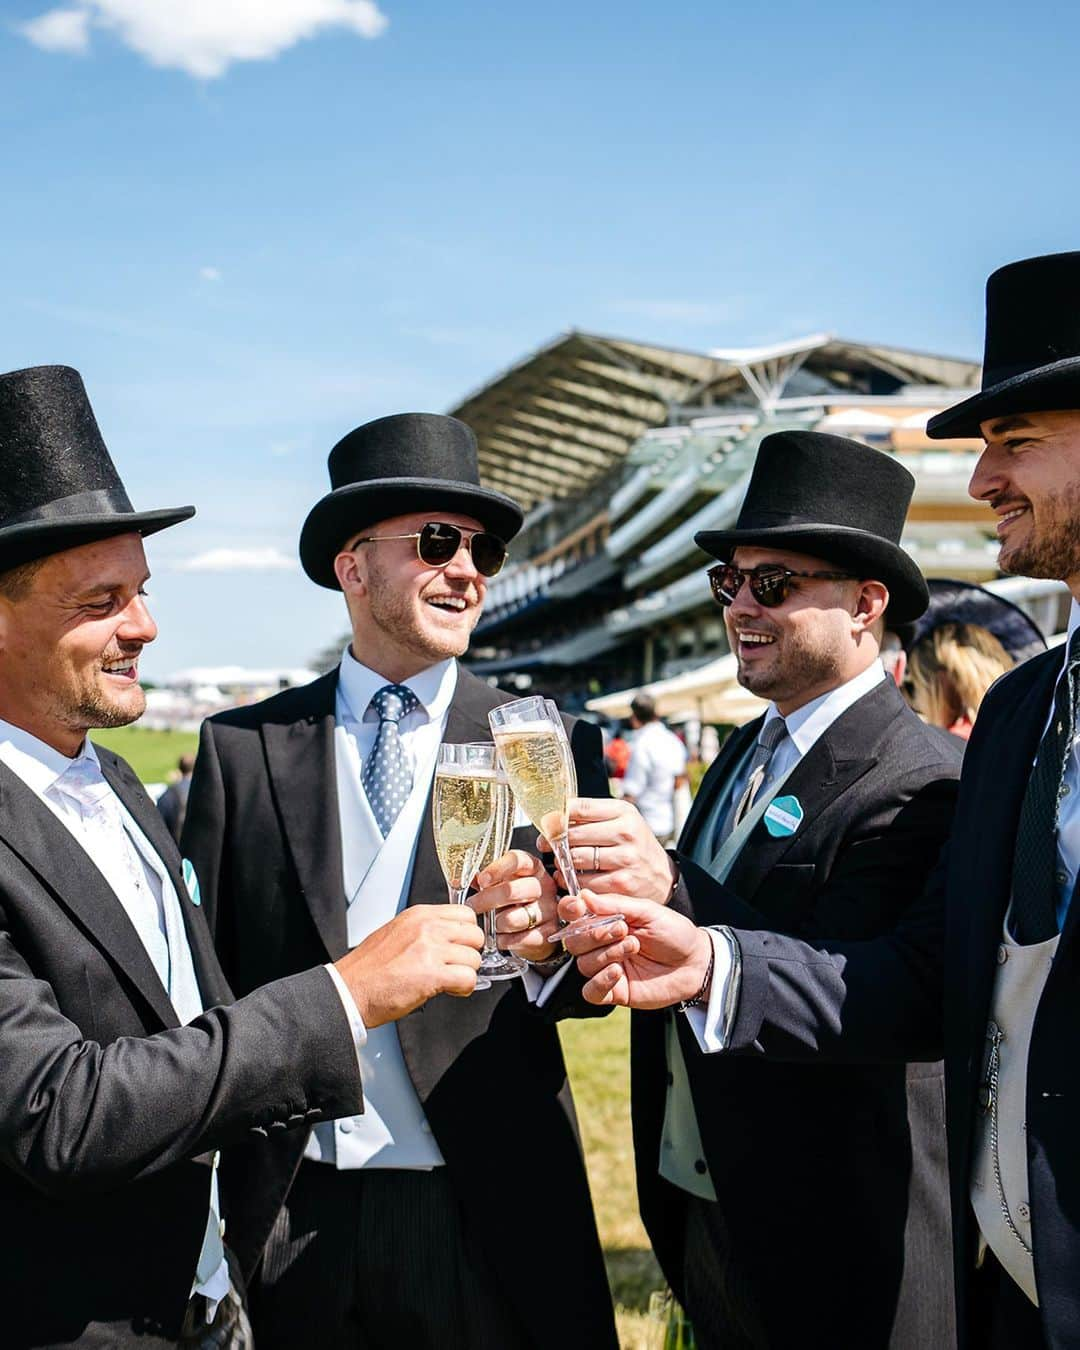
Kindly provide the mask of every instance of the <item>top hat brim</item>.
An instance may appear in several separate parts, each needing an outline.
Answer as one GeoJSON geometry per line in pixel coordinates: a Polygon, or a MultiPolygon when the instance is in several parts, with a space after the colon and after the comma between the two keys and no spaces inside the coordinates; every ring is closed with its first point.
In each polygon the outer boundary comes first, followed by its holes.
{"type": "Polygon", "coordinates": [[[1071,357],[1061,361],[1027,371],[998,382],[929,419],[926,428],[927,436],[932,439],[979,437],[981,424],[989,418],[1022,413],[1080,408],[1080,357],[1071,357]]]}
{"type": "Polygon", "coordinates": [[[137,533],[145,537],[187,520],[196,515],[194,505],[140,512],[87,513],[51,518],[38,518],[4,526],[0,521],[0,571],[23,565],[75,547],[129,533],[137,533]]]}
{"type": "Polygon", "coordinates": [[[914,561],[902,548],[888,540],[848,526],[799,524],[749,529],[699,532],[694,537],[698,546],[717,559],[728,562],[737,547],[758,545],[804,552],[840,567],[853,569],[861,578],[880,580],[889,590],[888,625],[909,623],[921,616],[930,601],[926,582],[914,561]]]}
{"type": "Polygon", "coordinates": [[[326,589],[341,589],[334,568],[334,560],[349,538],[379,521],[419,511],[447,511],[474,517],[488,530],[508,542],[518,533],[525,519],[521,507],[508,496],[473,484],[433,478],[383,478],[345,485],[328,493],[312,508],[302,528],[299,545],[301,564],[309,578],[326,589]]]}

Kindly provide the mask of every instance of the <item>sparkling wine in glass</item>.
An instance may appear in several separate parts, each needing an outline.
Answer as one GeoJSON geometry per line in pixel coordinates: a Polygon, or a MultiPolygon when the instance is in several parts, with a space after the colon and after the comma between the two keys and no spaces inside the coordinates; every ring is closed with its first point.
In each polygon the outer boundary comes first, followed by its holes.
{"type": "MultiPolygon", "coordinates": [[[[480,866],[491,833],[496,808],[497,782],[492,745],[478,744],[443,744],[439,748],[433,791],[433,830],[437,855],[444,874],[451,903],[464,904],[471,884],[480,866]]],[[[490,981],[478,975],[477,988],[490,988],[490,981]]]]}
{"type": "MultiPolygon", "coordinates": [[[[493,811],[490,831],[482,857],[476,871],[480,873],[509,850],[516,808],[516,804],[505,773],[497,765],[494,745],[486,745],[486,749],[490,754],[495,782],[493,811]]],[[[496,928],[496,913],[490,910],[484,917],[484,930],[485,938],[479,975],[489,981],[513,978],[522,974],[527,968],[527,962],[510,952],[503,952],[498,948],[496,928]]]]}
{"type": "MultiPolygon", "coordinates": [[[[573,865],[568,838],[569,819],[568,807],[575,785],[566,735],[556,710],[553,718],[546,699],[531,697],[499,705],[488,713],[498,755],[515,797],[536,829],[549,840],[570,894],[580,895],[580,885],[573,865]]],[[[561,936],[573,936],[616,921],[621,915],[601,916],[590,915],[576,921],[563,930],[561,936]]]]}

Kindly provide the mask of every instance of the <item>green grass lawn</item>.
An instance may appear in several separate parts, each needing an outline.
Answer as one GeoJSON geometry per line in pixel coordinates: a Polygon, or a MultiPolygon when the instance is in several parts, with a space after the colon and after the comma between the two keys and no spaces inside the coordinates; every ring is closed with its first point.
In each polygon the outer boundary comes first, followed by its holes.
{"type": "Polygon", "coordinates": [[[648,1350],[647,1309],[651,1293],[663,1287],[664,1282],[638,1214],[630,1124],[629,1079],[629,1013],[618,1009],[605,1019],[562,1022],[560,1031],[581,1126],[594,1205],[616,1311],[621,1345],[626,1350],[648,1350]]]}
{"type": "Polygon", "coordinates": [[[130,764],[143,783],[167,782],[176,771],[179,758],[185,752],[195,753],[198,740],[197,733],[148,729],[136,726],[94,730],[91,734],[91,740],[123,756],[130,764]]]}

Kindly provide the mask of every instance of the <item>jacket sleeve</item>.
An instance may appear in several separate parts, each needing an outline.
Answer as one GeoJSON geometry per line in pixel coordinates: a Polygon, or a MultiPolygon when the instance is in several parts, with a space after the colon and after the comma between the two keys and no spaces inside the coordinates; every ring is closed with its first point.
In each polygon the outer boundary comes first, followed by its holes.
{"type": "Polygon", "coordinates": [[[856,925],[860,898],[872,893],[880,910],[893,915],[889,928],[860,940],[786,936],[771,931],[764,915],[691,861],[680,859],[681,880],[671,904],[700,925],[727,925],[733,932],[742,955],[739,997],[728,1049],[786,1059],[819,1057],[838,1062],[934,1061],[944,1053],[942,1031],[945,858],[940,856],[951,822],[958,784],[951,778],[936,778],[911,791],[891,819],[854,831],[814,900],[815,930],[827,933],[830,922],[848,934],[856,925]]]}
{"type": "Polygon", "coordinates": [[[358,1063],[348,1021],[331,977],[321,967],[268,985],[235,1004],[211,1009],[187,1025],[144,1037],[126,1037],[106,1045],[84,1039],[78,1027],[63,1015],[48,983],[34,976],[0,910],[0,1161],[42,1192],[59,1197],[110,1190],[166,1169],[175,1163],[259,1134],[270,1134],[357,1112],[362,1106],[358,1063]]]}

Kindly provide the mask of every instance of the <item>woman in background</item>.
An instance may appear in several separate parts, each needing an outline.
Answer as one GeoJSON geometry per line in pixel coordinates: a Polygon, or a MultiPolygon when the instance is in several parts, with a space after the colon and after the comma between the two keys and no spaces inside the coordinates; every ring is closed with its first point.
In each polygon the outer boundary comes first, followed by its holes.
{"type": "Polygon", "coordinates": [[[994,634],[980,625],[961,622],[948,622],[936,627],[914,644],[909,653],[902,690],[912,707],[926,722],[943,728],[966,741],[969,737],[982,699],[990,685],[1014,664],[1013,658],[994,634]]]}

